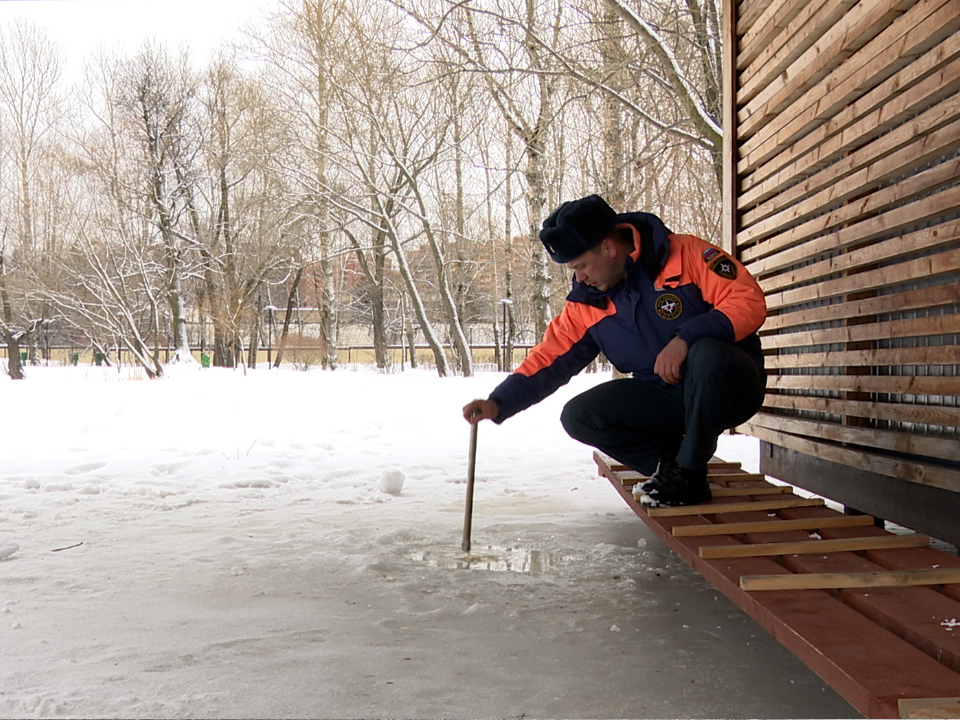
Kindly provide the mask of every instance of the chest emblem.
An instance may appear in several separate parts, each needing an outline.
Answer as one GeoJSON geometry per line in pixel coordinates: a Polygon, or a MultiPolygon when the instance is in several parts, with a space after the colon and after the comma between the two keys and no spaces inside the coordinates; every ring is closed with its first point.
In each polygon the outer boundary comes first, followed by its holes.
{"type": "Polygon", "coordinates": [[[655,305],[656,312],[662,318],[666,320],[671,320],[675,319],[681,315],[683,308],[682,302],[677,295],[670,293],[665,293],[657,298],[655,305]]]}

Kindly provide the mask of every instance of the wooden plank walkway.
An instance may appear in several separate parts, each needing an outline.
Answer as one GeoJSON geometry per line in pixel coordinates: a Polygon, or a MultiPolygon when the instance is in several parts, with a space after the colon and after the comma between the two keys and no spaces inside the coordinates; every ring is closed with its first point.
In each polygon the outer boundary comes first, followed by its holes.
{"type": "Polygon", "coordinates": [[[931,547],[927,536],[893,534],[875,525],[870,517],[843,515],[816,499],[803,502],[789,490],[723,461],[712,462],[708,471],[715,497],[707,504],[686,508],[643,508],[631,491],[641,477],[600,452],[593,453],[600,475],[607,477],[634,512],[681,557],[761,625],[867,717],[960,718],[960,558],[931,547]]]}

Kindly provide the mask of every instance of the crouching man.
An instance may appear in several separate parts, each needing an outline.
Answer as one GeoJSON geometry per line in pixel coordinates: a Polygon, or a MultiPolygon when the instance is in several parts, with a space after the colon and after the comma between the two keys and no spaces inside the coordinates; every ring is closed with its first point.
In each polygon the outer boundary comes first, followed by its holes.
{"type": "Polygon", "coordinates": [[[767,315],[762,289],[739,262],[697,236],[673,234],[657,216],[641,212],[618,214],[599,196],[593,195],[561,204],[545,221],[539,237],[552,260],[573,270],[572,288],[562,312],[551,322],[541,343],[486,399],[473,400],[463,408],[464,418],[473,423],[486,419],[499,423],[547,397],[577,374],[602,352],[618,370],[633,376],[603,383],[567,402],[560,419],[570,436],[598,449],[651,479],[642,485],[642,503],[651,506],[677,506],[703,503],[711,498],[706,465],[715,452],[720,433],[747,420],[761,407],[766,383],[760,342],[756,333],[767,315]]]}

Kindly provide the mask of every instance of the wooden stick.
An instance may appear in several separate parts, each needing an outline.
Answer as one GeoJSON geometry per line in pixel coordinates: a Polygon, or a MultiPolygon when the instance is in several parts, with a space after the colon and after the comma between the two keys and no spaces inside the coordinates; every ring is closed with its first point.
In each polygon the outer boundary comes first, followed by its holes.
{"type": "Polygon", "coordinates": [[[960,568],[940,568],[938,569],[925,569],[860,573],[813,573],[741,576],[740,581],[740,589],[747,591],[823,589],[864,588],[918,586],[960,583],[960,568]]]}
{"type": "Polygon", "coordinates": [[[801,498],[791,499],[764,501],[706,504],[675,507],[651,508],[647,510],[650,517],[670,517],[694,515],[710,515],[728,513],[759,511],[770,511],[790,508],[823,506],[826,502],[820,498],[805,499],[801,498]]]}
{"type": "Polygon", "coordinates": [[[473,503],[476,458],[477,444],[477,436],[479,421],[471,424],[471,430],[467,474],[467,482],[462,547],[463,552],[469,552],[471,548],[471,538],[473,503]]]}
{"type": "Polygon", "coordinates": [[[700,546],[699,556],[704,559],[758,557],[803,554],[843,552],[929,546],[929,537],[921,534],[870,536],[865,537],[749,544],[724,546],[700,546]]]}
{"type": "Polygon", "coordinates": [[[873,525],[876,520],[870,515],[838,515],[830,517],[810,518],[733,523],[717,523],[705,525],[680,525],[672,527],[672,534],[676,537],[690,537],[775,532],[799,530],[816,530],[824,528],[857,527],[873,525]]]}

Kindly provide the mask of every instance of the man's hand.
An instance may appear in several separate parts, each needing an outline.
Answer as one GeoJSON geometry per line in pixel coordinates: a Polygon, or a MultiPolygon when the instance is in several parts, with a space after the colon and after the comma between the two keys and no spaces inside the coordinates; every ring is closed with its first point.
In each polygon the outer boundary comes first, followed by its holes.
{"type": "Polygon", "coordinates": [[[484,419],[488,419],[492,420],[499,416],[500,412],[500,408],[499,404],[492,400],[477,399],[467,404],[463,409],[463,416],[469,423],[474,424],[484,419]]]}
{"type": "Polygon", "coordinates": [[[681,367],[687,356],[689,348],[686,342],[679,337],[675,336],[658,355],[653,368],[655,373],[659,376],[669,385],[677,384],[682,378],[681,367]]]}

